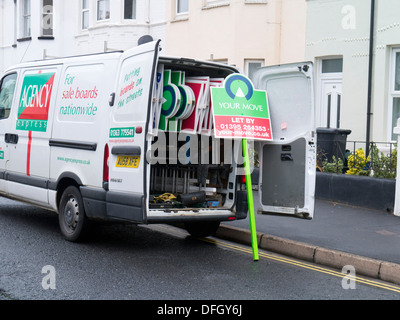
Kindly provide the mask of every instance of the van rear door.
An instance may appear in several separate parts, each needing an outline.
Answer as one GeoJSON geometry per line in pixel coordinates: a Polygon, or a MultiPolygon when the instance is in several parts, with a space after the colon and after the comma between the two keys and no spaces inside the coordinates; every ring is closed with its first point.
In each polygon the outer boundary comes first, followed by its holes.
{"type": "Polygon", "coordinates": [[[267,92],[272,123],[273,141],[259,143],[260,174],[259,179],[259,213],[268,214],[284,214],[312,220],[314,213],[314,203],[316,168],[316,145],[313,84],[313,64],[308,62],[261,68],[254,75],[253,80],[255,87],[267,92]]]}
{"type": "Polygon", "coordinates": [[[107,212],[110,217],[139,223],[145,221],[147,174],[149,166],[146,160],[146,135],[149,123],[152,89],[157,65],[159,46],[159,40],[138,46],[121,54],[116,81],[115,90],[110,99],[111,110],[108,145],[106,146],[109,154],[108,163],[109,183],[107,195],[107,212]]]}

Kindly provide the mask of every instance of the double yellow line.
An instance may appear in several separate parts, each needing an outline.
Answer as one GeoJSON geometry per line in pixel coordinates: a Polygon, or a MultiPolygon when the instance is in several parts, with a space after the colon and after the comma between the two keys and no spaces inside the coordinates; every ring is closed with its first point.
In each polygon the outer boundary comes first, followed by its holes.
{"type": "MultiPolygon", "coordinates": [[[[314,265],[291,259],[266,253],[264,252],[259,252],[259,256],[266,259],[277,261],[307,269],[319,272],[338,277],[343,279],[345,277],[350,280],[353,280],[359,283],[365,284],[370,286],[379,288],[400,293],[400,287],[398,286],[380,282],[371,280],[357,276],[354,277],[350,275],[345,274],[341,272],[314,265]]],[[[244,247],[221,241],[209,238],[201,238],[202,241],[210,243],[234,250],[239,251],[252,255],[252,249],[244,247]]]]}
{"type": "MultiPolygon", "coordinates": [[[[337,277],[342,279],[345,277],[350,280],[354,280],[358,283],[395,292],[400,293],[400,286],[392,285],[388,283],[384,283],[357,276],[352,276],[341,272],[311,264],[283,257],[284,256],[279,256],[260,251],[258,256],[265,259],[272,260],[288,264],[315,271],[337,277]]],[[[199,238],[201,241],[220,246],[229,249],[242,252],[251,255],[253,254],[252,249],[244,246],[237,245],[223,241],[218,240],[211,238],[199,238]]],[[[187,233],[179,229],[173,229],[169,227],[158,225],[157,224],[158,228],[153,225],[152,228],[161,231],[166,232],[173,235],[177,235],[178,232],[182,235],[187,235],[187,233]]]]}

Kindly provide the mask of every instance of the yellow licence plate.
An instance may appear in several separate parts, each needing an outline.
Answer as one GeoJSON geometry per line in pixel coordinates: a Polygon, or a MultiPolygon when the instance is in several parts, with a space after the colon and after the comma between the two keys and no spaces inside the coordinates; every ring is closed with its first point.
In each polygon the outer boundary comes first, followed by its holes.
{"type": "Polygon", "coordinates": [[[139,168],[140,156],[118,156],[117,160],[116,167],[129,168],[139,168]]]}

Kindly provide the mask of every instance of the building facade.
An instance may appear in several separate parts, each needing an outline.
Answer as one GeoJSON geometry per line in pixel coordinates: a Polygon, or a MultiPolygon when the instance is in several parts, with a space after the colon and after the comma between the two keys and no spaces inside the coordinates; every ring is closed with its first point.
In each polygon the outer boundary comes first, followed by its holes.
{"type": "Polygon", "coordinates": [[[163,54],[190,57],[205,60],[213,60],[235,65],[242,71],[249,74],[261,66],[304,60],[305,44],[305,32],[306,0],[125,0],[0,0],[0,71],[13,64],[25,61],[117,50],[124,50],[137,45],[137,40],[143,35],[150,35],[155,39],[162,39],[163,54]]]}
{"type": "Polygon", "coordinates": [[[258,67],[266,65],[271,65],[303,61],[305,52],[306,0],[173,0],[167,2],[166,50],[170,55],[188,56],[204,60],[212,60],[235,65],[243,72],[249,75],[258,67]]]}
{"type": "Polygon", "coordinates": [[[355,141],[388,142],[397,140],[393,133],[393,129],[400,115],[400,0],[307,0],[306,55],[306,59],[314,61],[316,66],[316,98],[318,126],[353,130],[348,139],[355,141]]]}
{"type": "Polygon", "coordinates": [[[139,38],[143,35],[150,35],[157,39],[165,40],[165,31],[166,17],[164,1],[155,0],[151,1],[140,0],[5,0],[0,0],[0,72],[9,66],[20,62],[50,58],[128,49],[136,45],[139,38]]]}

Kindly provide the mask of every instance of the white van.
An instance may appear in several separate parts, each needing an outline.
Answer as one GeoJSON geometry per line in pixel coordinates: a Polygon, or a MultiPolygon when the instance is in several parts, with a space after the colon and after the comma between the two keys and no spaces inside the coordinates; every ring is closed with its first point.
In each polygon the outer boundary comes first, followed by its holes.
{"type": "MultiPolygon", "coordinates": [[[[40,206],[58,212],[61,232],[68,241],[79,241],[86,232],[88,220],[124,221],[140,224],[183,222],[191,234],[205,236],[215,232],[220,222],[246,218],[248,209],[246,193],[241,186],[239,149],[233,140],[219,140],[212,137],[204,124],[212,109],[208,102],[197,106],[203,115],[194,130],[161,128],[160,121],[167,110],[161,109],[170,97],[163,94],[168,80],[166,71],[179,72],[187,79],[180,83],[183,87],[192,79],[222,79],[238,71],[231,66],[188,59],[159,56],[159,41],[153,41],[125,51],[24,63],[7,70],[0,80],[0,192],[2,196],[40,206]]],[[[260,212],[278,213],[312,219],[314,208],[315,169],[316,157],[313,96],[312,66],[309,62],[281,67],[260,69],[254,84],[268,91],[275,141],[259,143],[260,177],[260,212]]],[[[186,118],[193,113],[196,98],[191,90],[186,98],[193,102],[187,103],[186,118]]]]}

